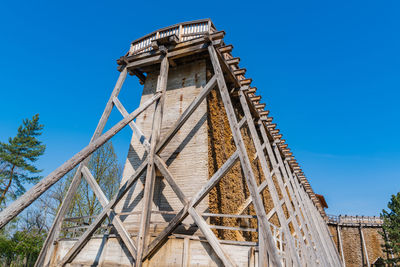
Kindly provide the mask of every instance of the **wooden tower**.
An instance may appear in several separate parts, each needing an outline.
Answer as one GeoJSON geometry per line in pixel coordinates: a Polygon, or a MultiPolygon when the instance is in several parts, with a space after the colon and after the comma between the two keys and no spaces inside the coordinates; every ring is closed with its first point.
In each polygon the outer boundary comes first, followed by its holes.
{"type": "Polygon", "coordinates": [[[246,69],[238,67],[240,59],[231,55],[233,46],[224,44],[224,32],[216,30],[210,19],[182,23],[158,30],[133,42],[128,53],[118,60],[120,74],[89,145],[37,184],[0,214],[0,227],[2,227],[68,172],[77,167],[76,173],[35,266],[341,266],[340,259],[324,219],[326,214],[275,124],[251,85],[252,80],[245,77],[246,69]],[[128,124],[133,134],[119,192],[112,199],[108,199],[87,166],[90,155],[128,124]],[[84,218],[66,218],[68,208],[82,178],[86,180],[103,207],[103,211],[87,225],[84,218]],[[137,76],[143,86],[140,106],[129,114],[118,97],[128,73],[137,76]],[[102,133],[113,107],[122,114],[123,119],[109,130],[102,133]]]}

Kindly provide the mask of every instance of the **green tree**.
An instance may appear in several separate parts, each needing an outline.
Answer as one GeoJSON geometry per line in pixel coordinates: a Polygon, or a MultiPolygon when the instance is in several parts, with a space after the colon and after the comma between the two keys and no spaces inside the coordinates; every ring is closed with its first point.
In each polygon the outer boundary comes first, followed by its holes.
{"type": "MultiPolygon", "coordinates": [[[[122,168],[119,162],[111,141],[109,141],[93,153],[87,166],[98,184],[108,199],[112,198],[119,188],[122,171],[122,168]]],[[[69,227],[74,226],[78,226],[82,224],[90,224],[93,220],[92,216],[96,215],[101,212],[102,207],[96,196],[84,178],[82,176],[82,181],[75,194],[68,213],[68,217],[77,217],[83,219],[72,222],[65,222],[64,226],[69,227]]],[[[55,216],[65,196],[76,170],[76,168],[65,177],[51,189],[46,200],[51,200],[48,205],[53,216],[55,216]]]]}
{"type": "Polygon", "coordinates": [[[41,177],[36,174],[42,171],[38,169],[32,164],[45,152],[45,146],[36,138],[42,134],[43,125],[39,124],[39,115],[35,114],[31,120],[25,119],[22,124],[18,129],[17,135],[13,138],[9,138],[8,143],[0,142],[0,206],[5,205],[5,201],[9,198],[14,199],[21,195],[26,191],[25,187],[26,183],[31,184],[37,182],[41,177]]]}
{"type": "Polygon", "coordinates": [[[384,208],[382,211],[381,216],[383,219],[383,231],[381,234],[385,240],[385,244],[383,245],[383,249],[388,255],[388,259],[385,261],[392,266],[400,262],[400,192],[398,192],[397,195],[392,195],[391,199],[387,206],[388,210],[387,212],[384,208]]]}

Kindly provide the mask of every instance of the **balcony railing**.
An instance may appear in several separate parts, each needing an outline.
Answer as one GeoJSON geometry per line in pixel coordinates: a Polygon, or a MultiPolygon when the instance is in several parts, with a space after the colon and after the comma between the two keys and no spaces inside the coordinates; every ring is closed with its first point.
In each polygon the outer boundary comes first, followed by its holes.
{"type": "Polygon", "coordinates": [[[158,30],[136,40],[132,42],[129,53],[131,55],[137,54],[150,51],[153,49],[151,45],[152,41],[156,39],[173,35],[176,35],[179,41],[182,42],[197,38],[211,33],[215,32],[216,30],[210,19],[202,19],[204,20],[199,20],[181,23],[164,28],[158,30]]]}
{"type": "Polygon", "coordinates": [[[328,215],[328,223],[335,224],[342,224],[355,225],[359,224],[370,225],[382,225],[383,221],[380,217],[374,216],[358,216],[338,215],[340,216],[334,215],[328,215]]]}

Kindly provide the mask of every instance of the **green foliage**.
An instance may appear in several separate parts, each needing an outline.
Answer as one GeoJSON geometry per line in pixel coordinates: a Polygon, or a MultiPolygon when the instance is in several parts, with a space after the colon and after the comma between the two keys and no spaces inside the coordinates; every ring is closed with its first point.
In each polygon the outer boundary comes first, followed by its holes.
{"type": "Polygon", "coordinates": [[[32,164],[45,152],[45,146],[36,138],[42,134],[43,125],[39,124],[39,115],[35,114],[31,120],[27,119],[23,120],[23,124],[18,129],[17,135],[13,138],[9,138],[8,143],[0,142],[0,207],[5,204],[5,201],[9,198],[14,199],[21,195],[25,192],[25,184],[29,183],[31,184],[37,182],[41,177],[35,174],[42,172],[32,164]]]}
{"type": "Polygon", "coordinates": [[[46,237],[47,230],[38,220],[39,213],[27,213],[25,219],[20,218],[19,220],[15,220],[11,226],[0,232],[0,266],[33,266],[38,256],[43,243],[46,237]],[[18,225],[22,219],[22,226],[17,230],[14,228],[18,225]]]}
{"type": "Polygon", "coordinates": [[[381,234],[385,241],[383,248],[384,252],[388,253],[388,258],[386,262],[391,265],[398,263],[400,263],[400,192],[396,195],[392,195],[391,199],[387,206],[389,211],[382,210],[381,216],[383,219],[383,231],[381,234]]]}

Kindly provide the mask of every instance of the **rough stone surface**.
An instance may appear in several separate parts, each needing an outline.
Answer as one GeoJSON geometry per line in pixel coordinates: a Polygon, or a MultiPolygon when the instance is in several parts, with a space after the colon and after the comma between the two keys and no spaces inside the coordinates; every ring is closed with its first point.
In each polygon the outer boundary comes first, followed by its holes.
{"type": "MultiPolygon", "coordinates": [[[[363,261],[366,267],[366,262],[361,241],[360,230],[358,226],[340,226],[341,235],[343,250],[346,266],[349,267],[363,266],[363,261]]],[[[380,257],[386,259],[386,255],[382,249],[382,245],[384,244],[382,236],[378,233],[383,229],[380,227],[363,227],[362,229],[364,237],[368,255],[369,263],[372,264],[380,257]]],[[[336,246],[340,255],[340,249],[338,241],[338,237],[336,225],[329,225],[329,229],[330,231],[336,246]]]]}

